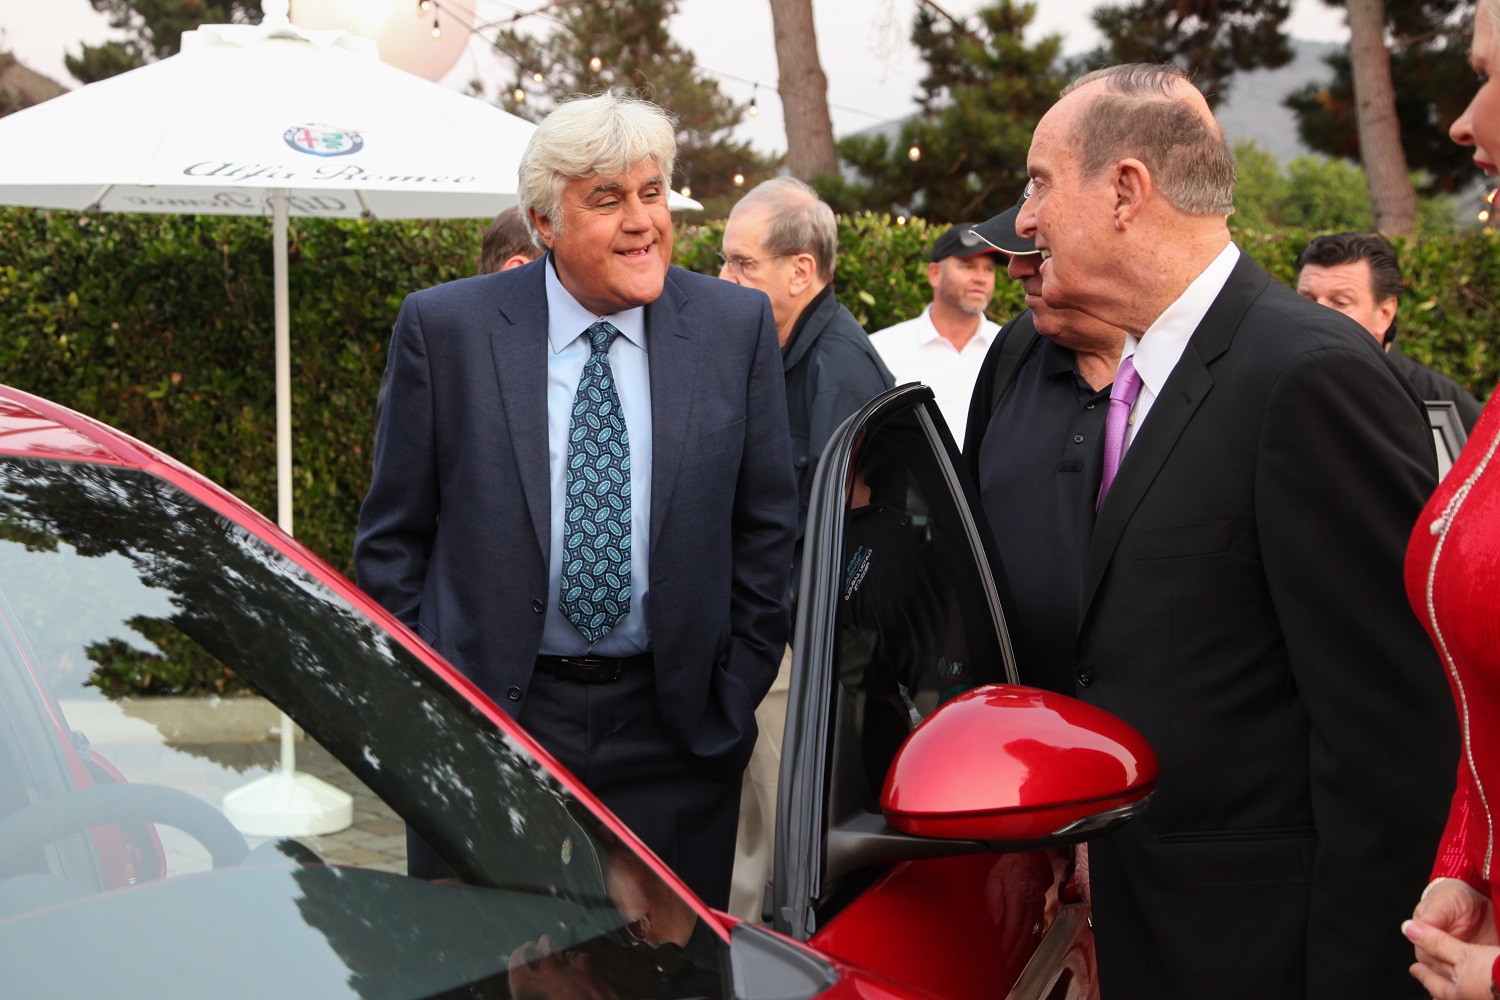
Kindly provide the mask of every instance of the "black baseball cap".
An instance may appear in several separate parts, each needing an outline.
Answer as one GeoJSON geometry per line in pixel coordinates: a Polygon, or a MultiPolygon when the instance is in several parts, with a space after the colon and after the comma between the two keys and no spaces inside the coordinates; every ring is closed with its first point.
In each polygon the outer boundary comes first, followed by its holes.
{"type": "Polygon", "coordinates": [[[1015,224],[1019,211],[1025,200],[1024,195],[1013,207],[986,221],[971,228],[969,232],[973,237],[997,251],[1009,255],[1026,255],[1038,253],[1034,239],[1023,239],[1017,234],[1015,224]]]}
{"type": "Polygon", "coordinates": [[[949,257],[967,258],[996,253],[996,249],[973,235],[973,223],[962,222],[953,225],[939,236],[934,242],[929,255],[930,262],[937,262],[949,257]]]}

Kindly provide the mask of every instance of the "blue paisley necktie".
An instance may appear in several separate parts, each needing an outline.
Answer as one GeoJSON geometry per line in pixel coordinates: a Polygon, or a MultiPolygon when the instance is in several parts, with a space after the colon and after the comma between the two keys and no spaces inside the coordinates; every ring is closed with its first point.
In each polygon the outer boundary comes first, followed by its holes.
{"type": "Polygon", "coordinates": [[[620,331],[602,319],[587,329],[592,351],[582,370],[570,422],[565,495],[560,605],[562,612],[592,646],[627,616],[630,608],[630,529],[631,509],[630,462],[627,430],[607,353],[610,345],[620,331]]]}

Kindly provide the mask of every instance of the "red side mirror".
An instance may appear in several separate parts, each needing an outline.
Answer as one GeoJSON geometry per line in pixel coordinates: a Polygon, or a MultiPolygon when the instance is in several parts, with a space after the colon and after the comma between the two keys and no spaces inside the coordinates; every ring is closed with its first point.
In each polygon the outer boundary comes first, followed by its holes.
{"type": "Polygon", "coordinates": [[[901,833],[928,838],[1028,842],[1052,839],[1067,843],[1114,826],[1138,812],[1154,790],[1158,772],[1156,756],[1140,733],[1108,712],[1072,698],[1023,686],[991,685],[965,692],[943,705],[907,737],[887,775],[880,800],[887,824],[901,833]]]}

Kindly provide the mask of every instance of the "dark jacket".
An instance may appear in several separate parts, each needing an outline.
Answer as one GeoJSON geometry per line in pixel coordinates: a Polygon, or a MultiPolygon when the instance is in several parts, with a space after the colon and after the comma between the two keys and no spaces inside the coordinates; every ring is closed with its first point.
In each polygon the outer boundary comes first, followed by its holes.
{"type": "Polygon", "coordinates": [[[792,453],[799,499],[796,531],[797,547],[794,566],[800,565],[801,545],[806,523],[813,474],[823,450],[834,431],[865,403],[894,384],[893,378],[870,343],[869,338],[854,316],[836,300],[831,283],[808,303],[782,351],[792,453]]]}
{"type": "Polygon", "coordinates": [[[1402,354],[1398,345],[1388,350],[1387,355],[1393,366],[1411,385],[1422,400],[1450,400],[1456,404],[1460,420],[1467,432],[1472,433],[1483,407],[1477,398],[1452,379],[1402,354]]]}

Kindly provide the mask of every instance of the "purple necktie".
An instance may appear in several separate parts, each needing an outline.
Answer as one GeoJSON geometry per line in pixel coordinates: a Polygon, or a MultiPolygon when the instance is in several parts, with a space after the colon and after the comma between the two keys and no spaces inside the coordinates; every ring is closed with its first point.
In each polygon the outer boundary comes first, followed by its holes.
{"type": "Polygon", "coordinates": [[[1133,356],[1122,360],[1112,387],[1104,434],[1104,459],[1102,479],[1096,509],[1101,508],[1119,467],[1124,451],[1130,413],[1141,387],[1141,380],[1133,365],[1133,356]]]}

